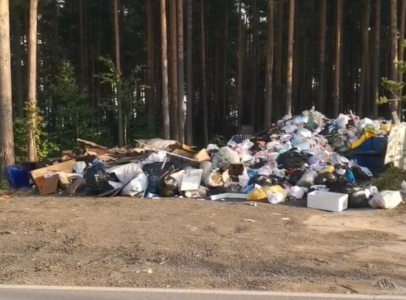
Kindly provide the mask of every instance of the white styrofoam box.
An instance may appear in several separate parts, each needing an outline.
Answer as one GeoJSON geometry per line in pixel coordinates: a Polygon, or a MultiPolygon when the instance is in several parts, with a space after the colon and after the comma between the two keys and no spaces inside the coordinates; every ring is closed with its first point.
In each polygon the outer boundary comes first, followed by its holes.
{"type": "Polygon", "coordinates": [[[335,193],[323,191],[314,191],[308,194],[307,203],[307,207],[322,210],[334,212],[340,212],[348,208],[348,194],[335,193]]]}

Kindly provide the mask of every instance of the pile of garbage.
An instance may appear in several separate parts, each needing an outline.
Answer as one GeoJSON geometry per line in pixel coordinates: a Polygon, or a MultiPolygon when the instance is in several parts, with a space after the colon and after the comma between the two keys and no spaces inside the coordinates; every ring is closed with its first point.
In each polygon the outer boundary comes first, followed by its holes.
{"type": "Polygon", "coordinates": [[[71,151],[64,151],[62,157],[56,160],[45,162],[45,166],[27,172],[27,166],[9,166],[9,181],[12,186],[25,185],[31,178],[40,195],[63,193],[70,195],[89,195],[102,197],[123,196],[148,198],[177,197],[218,200],[235,199],[246,201],[260,201],[274,204],[307,202],[308,207],[339,212],[347,208],[371,207],[388,209],[396,207],[402,202],[403,187],[406,193],[406,182],[391,190],[381,190],[379,182],[383,182],[384,172],[379,178],[370,170],[370,166],[360,165],[353,155],[354,151],[369,140],[379,137],[389,141],[399,123],[392,125],[392,121],[382,120],[361,119],[351,113],[348,115],[340,114],[337,119],[329,119],[313,109],[296,116],[286,116],[264,133],[241,141],[241,136],[234,136],[223,148],[211,143],[204,149],[198,150],[173,140],[154,139],[137,141],[136,147],[123,149],[109,149],[91,142],[78,139],[79,148],[71,151]],[[25,173],[30,175],[25,179],[25,173]]]}

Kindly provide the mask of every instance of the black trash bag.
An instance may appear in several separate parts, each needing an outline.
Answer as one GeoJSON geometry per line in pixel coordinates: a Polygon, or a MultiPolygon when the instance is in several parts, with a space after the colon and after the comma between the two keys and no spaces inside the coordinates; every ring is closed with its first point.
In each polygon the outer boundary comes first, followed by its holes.
{"type": "Polygon", "coordinates": [[[296,169],[301,168],[307,163],[308,159],[311,155],[303,153],[301,153],[297,151],[292,149],[279,155],[277,159],[277,162],[278,166],[282,166],[282,168],[287,169],[296,169]]]}
{"type": "Polygon", "coordinates": [[[159,191],[161,196],[164,197],[175,197],[173,196],[179,195],[179,190],[177,180],[169,176],[172,174],[166,174],[159,183],[159,191]]]}
{"type": "Polygon", "coordinates": [[[159,195],[159,186],[161,179],[157,174],[152,174],[148,176],[148,183],[145,194],[147,195],[148,194],[159,195]]]}
{"type": "Polygon", "coordinates": [[[338,179],[335,173],[326,172],[325,173],[319,174],[316,178],[314,184],[317,185],[325,185],[329,188],[334,186],[338,179]]]}
{"type": "Polygon", "coordinates": [[[288,180],[287,180],[290,185],[294,186],[298,183],[302,176],[305,172],[304,170],[294,170],[292,174],[289,176],[288,180]]]}
{"type": "Polygon", "coordinates": [[[148,174],[146,175],[157,174],[163,171],[162,170],[166,171],[173,167],[173,163],[172,163],[169,161],[167,161],[162,169],[163,164],[162,162],[152,163],[147,164],[143,165],[142,169],[144,173],[148,174]]]}
{"type": "Polygon", "coordinates": [[[112,177],[106,172],[102,163],[97,163],[86,169],[86,170],[83,176],[86,182],[86,193],[92,195],[101,195],[109,192],[114,190],[115,188],[109,184],[109,181],[116,181],[116,176],[112,177]]]}
{"type": "Polygon", "coordinates": [[[372,179],[372,177],[367,175],[359,166],[355,166],[357,167],[352,167],[351,170],[354,176],[356,181],[359,182],[370,182],[372,179]]]}
{"type": "Polygon", "coordinates": [[[269,176],[259,175],[261,176],[256,177],[254,182],[252,183],[262,186],[272,186],[278,183],[275,179],[269,176]]]}
{"type": "Polygon", "coordinates": [[[360,208],[367,207],[369,206],[368,201],[368,199],[366,195],[365,190],[358,188],[353,188],[349,193],[348,203],[348,207],[351,208],[360,208]]]}

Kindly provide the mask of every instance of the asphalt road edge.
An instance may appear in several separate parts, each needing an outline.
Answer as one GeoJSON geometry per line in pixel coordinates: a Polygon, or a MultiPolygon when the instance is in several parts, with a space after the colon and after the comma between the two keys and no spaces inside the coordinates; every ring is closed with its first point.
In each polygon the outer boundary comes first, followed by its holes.
{"type": "Polygon", "coordinates": [[[216,290],[206,290],[184,289],[172,289],[136,288],[126,288],[104,287],[90,287],[68,286],[42,286],[34,285],[36,286],[22,285],[0,285],[0,290],[10,289],[31,290],[41,290],[74,291],[86,291],[125,292],[148,293],[162,293],[185,294],[194,294],[217,295],[236,295],[259,296],[264,296],[295,297],[299,298],[304,297],[311,297],[315,299],[319,298],[344,299],[359,299],[378,300],[382,299],[389,300],[406,300],[406,296],[378,295],[359,295],[353,294],[349,295],[343,294],[331,294],[299,293],[271,292],[260,291],[216,290]]]}

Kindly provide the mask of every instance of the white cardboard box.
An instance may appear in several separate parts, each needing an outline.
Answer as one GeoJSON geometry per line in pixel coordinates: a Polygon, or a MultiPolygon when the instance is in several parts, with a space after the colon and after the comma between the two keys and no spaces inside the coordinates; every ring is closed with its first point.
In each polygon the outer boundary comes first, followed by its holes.
{"type": "Polygon", "coordinates": [[[348,194],[335,193],[322,191],[314,191],[309,193],[307,199],[307,207],[322,210],[334,212],[341,212],[348,208],[348,194]]]}

